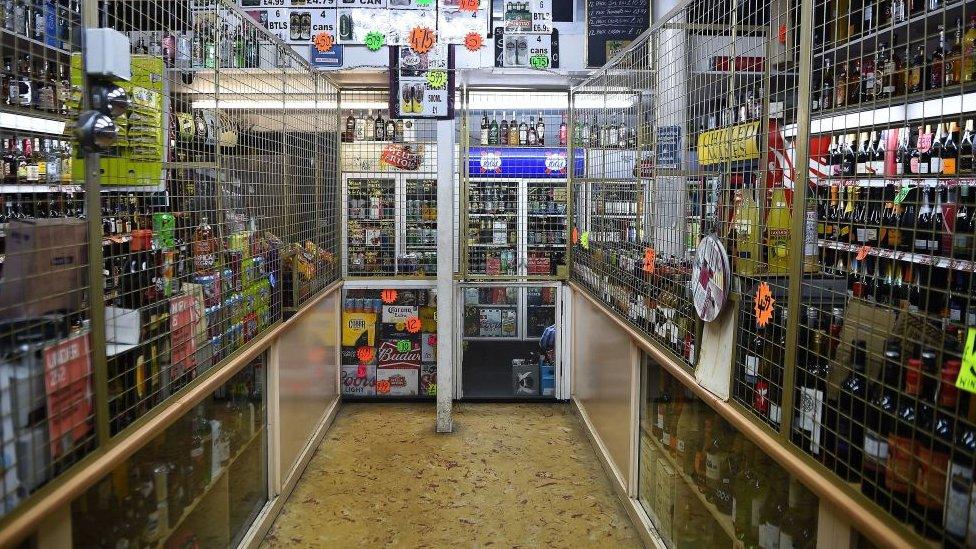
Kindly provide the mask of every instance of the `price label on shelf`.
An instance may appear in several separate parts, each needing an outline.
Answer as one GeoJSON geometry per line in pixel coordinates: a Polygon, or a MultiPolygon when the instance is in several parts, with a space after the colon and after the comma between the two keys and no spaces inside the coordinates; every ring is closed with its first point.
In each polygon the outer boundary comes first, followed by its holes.
{"type": "Polygon", "coordinates": [[[965,345],[963,350],[962,363],[959,374],[956,381],[956,387],[967,391],[971,393],[976,393],[976,327],[969,327],[965,345]]]}
{"type": "Polygon", "coordinates": [[[644,253],[643,264],[643,271],[650,274],[654,274],[655,267],[656,251],[652,248],[646,248],[644,253]]]}
{"type": "Polygon", "coordinates": [[[860,247],[857,252],[856,258],[858,261],[862,261],[870,254],[871,247],[866,245],[860,247]]]}
{"type": "Polygon", "coordinates": [[[386,40],[385,35],[377,31],[370,31],[365,38],[365,44],[367,48],[371,51],[377,51],[384,45],[386,40]]]}

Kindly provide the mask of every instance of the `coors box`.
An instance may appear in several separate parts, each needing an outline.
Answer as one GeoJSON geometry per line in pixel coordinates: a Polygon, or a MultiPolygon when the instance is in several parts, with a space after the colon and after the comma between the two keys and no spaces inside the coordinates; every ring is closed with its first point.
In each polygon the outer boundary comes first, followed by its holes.
{"type": "Polygon", "coordinates": [[[376,369],[376,396],[418,396],[419,367],[381,367],[376,369]]]}
{"type": "Polygon", "coordinates": [[[370,365],[364,366],[365,375],[360,378],[359,373],[360,366],[341,366],[341,391],[342,395],[353,396],[374,396],[376,393],[376,365],[370,365]]]}

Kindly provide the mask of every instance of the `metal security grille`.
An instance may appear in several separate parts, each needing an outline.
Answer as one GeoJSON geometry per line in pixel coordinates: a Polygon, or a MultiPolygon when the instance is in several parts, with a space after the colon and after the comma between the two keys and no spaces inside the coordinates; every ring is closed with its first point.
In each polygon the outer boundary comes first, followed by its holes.
{"type": "Polygon", "coordinates": [[[816,271],[804,277],[798,331],[796,398],[804,406],[794,421],[790,437],[798,447],[851,484],[892,518],[912,527],[917,534],[947,546],[970,546],[976,542],[976,527],[970,514],[976,415],[968,392],[956,388],[955,381],[969,378],[962,364],[964,349],[973,350],[976,321],[973,280],[974,266],[973,216],[976,211],[972,118],[976,118],[976,3],[931,1],[859,2],[817,0],[814,8],[811,92],[799,107],[810,112],[808,212],[816,211],[816,271]]]}
{"type": "MultiPolygon", "coordinates": [[[[341,94],[340,126],[342,130],[341,157],[343,196],[345,271],[348,277],[432,277],[436,275],[437,219],[437,148],[436,121],[389,117],[388,91],[343,90],[341,94]]],[[[404,91],[404,102],[411,92],[404,91]]]]}
{"type": "Polygon", "coordinates": [[[701,231],[700,206],[692,200],[699,195],[697,174],[689,161],[688,95],[671,89],[682,84],[687,68],[684,58],[663,42],[659,49],[647,36],[596,75],[573,89],[573,146],[585,156],[585,174],[573,180],[573,277],[644,333],[685,362],[695,363],[698,329],[689,297],[690,259],[701,231]]]}
{"type": "Polygon", "coordinates": [[[87,246],[90,242],[84,197],[85,181],[71,168],[78,150],[72,136],[81,92],[72,78],[72,64],[79,47],[81,22],[78,2],[54,1],[46,2],[10,2],[3,6],[0,22],[0,155],[2,159],[0,194],[0,438],[4,474],[0,484],[0,517],[14,510],[28,496],[96,447],[95,413],[91,395],[93,385],[91,311],[87,246]]]}
{"type": "Polygon", "coordinates": [[[11,2],[0,26],[0,46],[5,60],[0,109],[0,138],[4,144],[3,212],[2,357],[0,372],[0,444],[5,466],[1,515],[16,510],[25,498],[99,443],[121,432],[226,359],[337,278],[337,88],[231,3],[66,2],[11,2]],[[101,88],[120,88],[132,105],[114,120],[120,132],[117,143],[97,157],[84,154],[72,139],[75,119],[101,88]],[[130,40],[132,78],[127,80],[85,79],[79,47],[83,14],[88,27],[113,27],[130,40]]]}
{"type": "Polygon", "coordinates": [[[471,280],[508,279],[551,279],[567,277],[568,216],[568,183],[571,171],[580,169],[581,159],[574,159],[569,153],[568,101],[566,92],[518,92],[481,89],[466,89],[460,124],[460,168],[462,177],[461,222],[461,256],[462,276],[471,280]]]}

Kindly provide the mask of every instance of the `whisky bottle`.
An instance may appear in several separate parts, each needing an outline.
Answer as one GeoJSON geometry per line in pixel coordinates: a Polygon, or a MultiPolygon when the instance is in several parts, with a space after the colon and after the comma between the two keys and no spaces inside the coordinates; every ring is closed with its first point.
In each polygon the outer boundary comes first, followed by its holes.
{"type": "Polygon", "coordinates": [[[480,131],[480,144],[483,146],[490,144],[489,136],[490,132],[490,126],[487,115],[487,111],[483,111],[483,117],[481,122],[480,131]]]}
{"type": "Polygon", "coordinates": [[[976,80],[976,15],[971,15],[969,21],[966,32],[963,36],[962,42],[961,77],[961,82],[968,83],[976,80]]]}
{"type": "Polygon", "coordinates": [[[945,82],[947,72],[952,72],[946,70],[946,59],[945,30],[943,25],[939,25],[939,39],[938,44],[929,61],[929,74],[928,89],[935,89],[941,88],[945,82]]]}
{"type": "Polygon", "coordinates": [[[540,111],[539,115],[538,120],[535,126],[535,131],[537,138],[539,146],[545,146],[545,135],[546,129],[542,114],[540,111]]]}
{"type": "Polygon", "coordinates": [[[915,55],[911,60],[907,70],[907,92],[911,94],[923,91],[926,87],[926,63],[925,44],[919,45],[915,55]]]}

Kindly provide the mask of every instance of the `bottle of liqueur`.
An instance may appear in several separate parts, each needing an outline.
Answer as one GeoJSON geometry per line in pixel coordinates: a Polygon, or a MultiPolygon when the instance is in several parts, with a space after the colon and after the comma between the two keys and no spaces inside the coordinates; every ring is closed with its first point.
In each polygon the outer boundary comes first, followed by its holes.
{"type": "Polygon", "coordinates": [[[539,146],[545,146],[545,134],[546,130],[544,121],[542,113],[540,111],[538,119],[535,125],[535,131],[537,138],[539,146]]]}
{"type": "MultiPolygon", "coordinates": [[[[516,146],[520,145],[521,141],[521,133],[519,124],[516,117],[516,113],[513,111],[512,119],[509,123],[508,144],[512,146],[516,146]]],[[[526,130],[527,132],[527,125],[526,130]]]]}
{"type": "Polygon", "coordinates": [[[786,199],[784,187],[775,187],[772,192],[770,209],[767,215],[766,232],[766,248],[768,269],[770,273],[783,274],[789,271],[789,251],[791,228],[791,211],[786,199]]]}
{"type": "Polygon", "coordinates": [[[761,245],[759,218],[759,207],[754,197],[754,190],[750,188],[741,188],[736,190],[737,201],[733,212],[734,224],[735,254],[734,258],[736,271],[744,275],[755,274],[759,272],[759,268],[761,245]]]}
{"type": "Polygon", "coordinates": [[[852,106],[859,103],[861,96],[861,90],[862,68],[860,59],[855,59],[850,62],[848,71],[847,94],[847,105],[852,106]]]}
{"type": "Polygon", "coordinates": [[[944,137],[942,131],[942,124],[938,122],[935,126],[935,134],[932,140],[928,154],[929,158],[929,169],[928,173],[934,175],[942,174],[942,154],[944,137]]]}
{"type": "Polygon", "coordinates": [[[903,398],[900,398],[896,412],[893,431],[889,434],[888,443],[889,454],[886,466],[885,479],[885,487],[890,498],[888,508],[895,517],[904,521],[908,515],[910,489],[916,478],[916,454],[915,431],[917,415],[916,403],[921,391],[922,361],[914,358],[908,360],[905,372],[903,398]]]}
{"type": "Polygon", "coordinates": [[[493,113],[492,119],[489,126],[488,131],[488,145],[499,145],[499,136],[500,130],[499,125],[497,119],[497,114],[493,113]]]}
{"type": "Polygon", "coordinates": [[[482,146],[489,145],[490,143],[489,136],[490,128],[490,124],[488,118],[487,113],[485,110],[481,121],[479,141],[482,146]]]}
{"type": "Polygon", "coordinates": [[[865,410],[865,402],[867,395],[867,381],[865,371],[867,358],[866,341],[857,339],[853,344],[853,366],[846,379],[841,383],[838,404],[836,435],[837,437],[835,470],[839,476],[850,482],[857,482],[860,478],[863,453],[865,410]]]}
{"type": "Polygon", "coordinates": [[[962,39],[961,81],[965,84],[976,80],[976,15],[970,15],[969,22],[966,31],[962,39]]]}
{"type": "Polygon", "coordinates": [[[907,71],[907,92],[911,94],[920,92],[924,90],[926,86],[926,62],[925,45],[922,44],[917,47],[916,53],[911,59],[907,71]]]}
{"type": "Polygon", "coordinates": [[[973,133],[973,121],[971,119],[965,121],[965,127],[963,135],[960,141],[959,146],[957,170],[959,174],[970,174],[974,173],[974,167],[976,167],[976,162],[974,162],[974,154],[973,133]]]}
{"type": "Polygon", "coordinates": [[[915,147],[913,148],[911,164],[913,174],[918,175],[926,175],[931,173],[931,149],[933,145],[931,129],[931,125],[926,125],[925,127],[919,126],[919,130],[915,147]]]}
{"type": "Polygon", "coordinates": [[[890,340],[886,342],[881,380],[871,387],[869,398],[865,411],[863,454],[863,473],[861,487],[863,493],[884,508],[888,506],[888,494],[885,484],[886,467],[889,456],[888,440],[893,428],[894,418],[897,411],[899,380],[902,367],[899,346],[897,340],[890,340]]]}
{"type": "Polygon", "coordinates": [[[528,145],[529,126],[526,122],[525,116],[522,120],[518,127],[518,140],[519,140],[517,144],[523,146],[528,145]]]}
{"type": "Polygon", "coordinates": [[[834,83],[834,106],[838,108],[846,107],[847,103],[847,83],[848,79],[847,72],[847,63],[839,62],[835,64],[834,83]]]}
{"type": "Polygon", "coordinates": [[[527,129],[526,145],[531,146],[540,146],[539,137],[537,132],[536,127],[532,122],[530,117],[527,129]]]}
{"type": "Polygon", "coordinates": [[[559,146],[566,146],[568,143],[568,130],[567,119],[566,114],[563,114],[559,129],[559,146]]]}
{"type": "Polygon", "coordinates": [[[939,25],[939,39],[938,44],[929,61],[929,70],[928,89],[935,89],[941,88],[945,82],[946,76],[946,57],[947,55],[945,37],[945,30],[943,25],[939,25]]]}
{"type": "Polygon", "coordinates": [[[956,143],[956,137],[958,134],[958,128],[955,122],[950,122],[948,126],[946,136],[941,148],[941,173],[945,175],[954,175],[958,173],[958,163],[959,149],[956,143]]]}
{"type": "Polygon", "coordinates": [[[812,345],[805,364],[797,372],[797,383],[795,399],[797,403],[791,436],[792,441],[806,452],[818,458],[822,458],[822,433],[827,372],[826,361],[826,334],[821,330],[814,330],[812,345]]]}
{"type": "Polygon", "coordinates": [[[820,92],[818,98],[818,103],[815,107],[815,110],[828,110],[833,108],[834,96],[834,76],[830,58],[825,57],[823,62],[820,92]]]}

